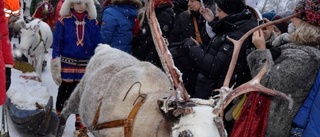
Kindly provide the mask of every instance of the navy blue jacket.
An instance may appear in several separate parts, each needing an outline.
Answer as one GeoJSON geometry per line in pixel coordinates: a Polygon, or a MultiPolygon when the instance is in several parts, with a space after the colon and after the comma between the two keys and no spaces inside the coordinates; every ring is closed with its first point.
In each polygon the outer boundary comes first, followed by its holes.
{"type": "Polygon", "coordinates": [[[318,70],[318,74],[315,82],[308,96],[296,115],[293,121],[294,124],[303,129],[304,129],[302,136],[303,137],[315,137],[320,135],[320,91],[320,74],[318,70]]]}

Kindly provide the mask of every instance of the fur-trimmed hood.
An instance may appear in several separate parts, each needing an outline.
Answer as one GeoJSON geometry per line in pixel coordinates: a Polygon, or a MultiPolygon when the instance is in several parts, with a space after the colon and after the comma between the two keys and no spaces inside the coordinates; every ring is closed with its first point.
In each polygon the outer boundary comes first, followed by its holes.
{"type": "Polygon", "coordinates": [[[85,4],[89,5],[88,6],[87,9],[88,15],[90,19],[96,19],[97,17],[97,13],[96,8],[94,2],[94,0],[65,0],[62,5],[61,8],[60,12],[59,12],[61,16],[65,16],[70,15],[70,10],[72,7],[72,3],[82,2],[80,3],[85,4]]]}

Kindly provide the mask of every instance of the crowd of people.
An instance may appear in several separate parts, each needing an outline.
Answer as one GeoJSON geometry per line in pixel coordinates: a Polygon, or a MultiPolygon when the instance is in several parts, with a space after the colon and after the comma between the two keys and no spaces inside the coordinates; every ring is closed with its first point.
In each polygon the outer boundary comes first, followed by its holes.
{"type": "MultiPolygon", "coordinates": [[[[277,24],[268,26],[255,32],[247,38],[241,46],[238,59],[230,83],[236,87],[248,81],[258,73],[265,62],[268,62],[268,72],[262,79],[261,84],[271,89],[275,89],[291,96],[294,102],[293,110],[289,111],[286,103],[282,103],[281,99],[254,92],[246,94],[240,101],[230,104],[226,110],[225,128],[230,136],[279,136],[283,137],[316,136],[320,134],[320,125],[319,121],[320,109],[319,95],[320,76],[318,72],[320,65],[320,0],[300,0],[292,10],[278,13],[272,11],[261,13],[253,6],[242,0],[154,0],[155,11],[163,37],[167,39],[169,43],[168,47],[172,55],[175,64],[182,73],[183,83],[191,98],[208,99],[216,94],[213,90],[222,87],[233,54],[234,44],[226,38],[239,39],[250,30],[261,24],[276,20],[297,14],[297,16],[277,24]]],[[[107,44],[134,56],[142,61],[148,61],[163,70],[148,23],[144,1],[136,0],[32,0],[30,14],[34,18],[40,18],[51,26],[54,36],[52,47],[51,73],[55,83],[59,86],[56,104],[56,110],[58,114],[63,110],[63,105],[79,82],[84,74],[89,60],[94,54],[94,50],[99,43],[107,44]]],[[[0,3],[0,8],[6,9],[0,12],[1,33],[0,62],[1,71],[0,76],[0,104],[5,103],[5,92],[10,84],[10,69],[13,65],[13,61],[8,32],[8,21],[11,16],[18,16],[21,8],[16,4],[11,8],[7,3],[18,2],[13,0],[5,0],[0,3]]],[[[76,131],[82,128],[79,115],[76,115],[76,131]]]]}

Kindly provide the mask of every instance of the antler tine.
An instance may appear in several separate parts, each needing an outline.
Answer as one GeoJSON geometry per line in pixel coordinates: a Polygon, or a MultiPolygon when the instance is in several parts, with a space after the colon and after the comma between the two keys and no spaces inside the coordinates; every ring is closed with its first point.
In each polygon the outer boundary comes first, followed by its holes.
{"type": "Polygon", "coordinates": [[[148,0],[145,0],[146,5],[148,5],[147,10],[147,15],[148,21],[152,35],[153,40],[162,65],[165,71],[170,77],[172,82],[176,88],[178,95],[179,101],[185,101],[189,100],[189,96],[184,86],[182,81],[182,77],[180,71],[176,68],[172,59],[172,56],[167,47],[168,47],[169,43],[168,43],[167,39],[166,39],[162,37],[162,33],[157,20],[154,9],[154,0],[150,0],[148,3],[148,0]],[[182,91],[182,97],[180,94],[182,91]]]}
{"type": "Polygon", "coordinates": [[[266,61],[262,68],[256,76],[251,80],[250,81],[243,84],[238,87],[230,92],[225,98],[225,100],[221,106],[223,110],[234,98],[235,98],[243,94],[248,93],[254,91],[265,93],[265,94],[273,96],[279,96],[288,101],[288,109],[291,110],[292,110],[293,104],[293,100],[288,96],[281,92],[267,88],[261,85],[260,82],[262,78],[265,74],[267,70],[268,61],[266,61]]]}
{"type": "Polygon", "coordinates": [[[297,13],[290,16],[277,20],[268,22],[264,24],[262,24],[252,29],[242,36],[239,40],[235,40],[229,37],[226,38],[231,41],[234,45],[234,49],[231,62],[230,63],[227,74],[225,78],[225,80],[223,86],[225,87],[229,87],[231,77],[235,67],[236,62],[237,62],[239,51],[241,47],[241,46],[246,38],[251,35],[251,34],[257,30],[258,30],[271,25],[277,24],[286,20],[288,20],[299,15],[301,13],[297,13]]]}

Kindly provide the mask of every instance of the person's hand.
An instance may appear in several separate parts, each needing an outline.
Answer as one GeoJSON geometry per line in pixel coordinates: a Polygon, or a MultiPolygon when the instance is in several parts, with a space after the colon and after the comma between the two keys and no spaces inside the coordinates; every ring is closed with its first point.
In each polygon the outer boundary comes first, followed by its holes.
{"type": "Polygon", "coordinates": [[[253,33],[252,40],[252,42],[255,46],[257,49],[266,49],[265,39],[263,35],[263,31],[260,29],[256,31],[253,33]]]}
{"type": "MultiPolygon", "coordinates": [[[[271,34],[274,29],[274,25],[269,25],[271,26],[267,26],[266,28],[263,28],[263,32],[265,40],[268,40],[271,36],[271,34]]],[[[265,23],[269,22],[269,20],[265,18],[262,20],[264,20],[264,24],[265,23]]]]}
{"type": "Polygon", "coordinates": [[[199,45],[197,41],[191,37],[190,38],[186,38],[183,43],[182,45],[182,49],[183,48],[188,50],[193,46],[199,45]]]}
{"type": "Polygon", "coordinates": [[[60,86],[62,82],[61,75],[61,61],[60,57],[56,58],[55,58],[51,60],[51,71],[52,77],[55,83],[59,86],[60,86]]]}
{"type": "Polygon", "coordinates": [[[212,11],[208,8],[203,8],[201,7],[199,11],[201,13],[199,14],[203,14],[202,15],[206,21],[211,22],[214,18],[215,17],[212,11]]]}

